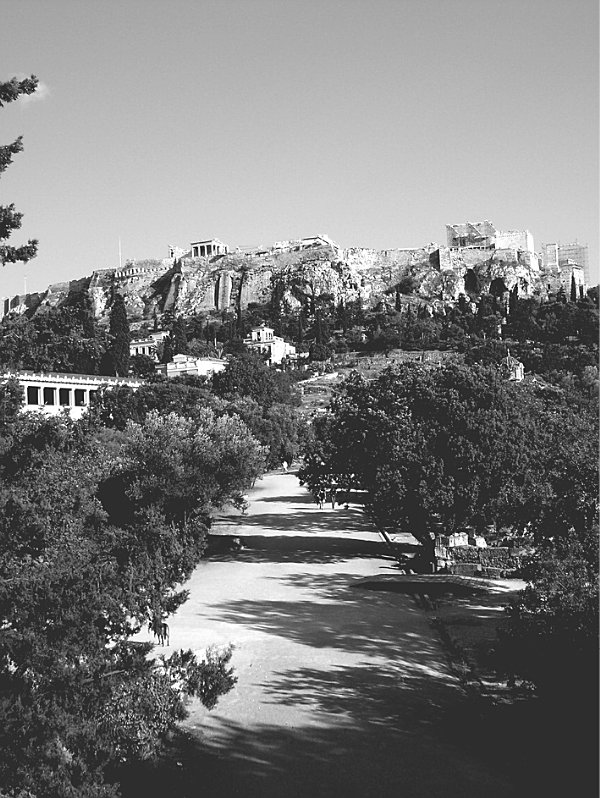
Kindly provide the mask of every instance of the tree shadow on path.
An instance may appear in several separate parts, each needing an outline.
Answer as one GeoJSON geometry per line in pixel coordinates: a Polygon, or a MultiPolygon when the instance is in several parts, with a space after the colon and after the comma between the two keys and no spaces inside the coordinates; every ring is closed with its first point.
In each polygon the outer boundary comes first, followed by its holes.
{"type": "Polygon", "coordinates": [[[468,701],[456,680],[449,675],[439,644],[410,595],[361,589],[365,579],[355,573],[317,573],[305,570],[264,577],[265,598],[219,601],[203,611],[203,616],[318,649],[335,651],[330,660],[273,670],[260,685],[263,704],[306,709],[304,725],[288,726],[260,721],[260,712],[251,720],[226,718],[216,707],[209,725],[187,726],[163,761],[128,773],[123,798],[169,796],[173,798],[236,798],[425,798],[520,798],[535,794],[533,774],[514,772],[514,766],[476,742],[487,731],[477,706],[468,701]],[[270,580],[278,580],[291,596],[291,600],[268,600],[270,580]]]}
{"type": "Polygon", "coordinates": [[[320,536],[313,540],[309,540],[304,536],[289,535],[257,536],[241,536],[233,535],[209,535],[207,551],[202,565],[211,561],[257,563],[273,563],[294,562],[310,564],[343,562],[353,557],[364,559],[374,558],[387,561],[397,570],[397,560],[388,551],[382,541],[320,536]],[[233,541],[239,541],[243,544],[240,549],[233,541]]]}
{"type": "MultiPolygon", "coordinates": [[[[241,534],[252,534],[252,532],[245,533],[241,531],[245,529],[253,530],[284,531],[295,531],[304,534],[324,534],[331,533],[351,535],[356,533],[367,534],[372,534],[374,539],[378,537],[377,530],[367,523],[363,515],[355,511],[341,509],[337,510],[324,510],[309,512],[303,511],[279,513],[255,513],[227,518],[224,526],[238,526],[241,534]]],[[[214,526],[215,530],[222,526],[217,521],[214,526]]]]}
{"type": "Polygon", "coordinates": [[[199,798],[208,794],[212,798],[386,798],[521,798],[534,793],[517,788],[510,777],[484,766],[464,749],[464,739],[449,743],[415,734],[392,734],[375,738],[368,727],[355,727],[341,722],[335,727],[316,726],[293,728],[224,722],[209,746],[193,732],[175,740],[167,759],[129,773],[126,781],[122,781],[124,798],[167,796],[171,798],[199,798]]]}
{"type": "MultiPolygon", "coordinates": [[[[265,597],[224,601],[203,610],[203,616],[218,622],[245,626],[253,630],[287,638],[303,645],[339,649],[345,652],[371,654],[391,658],[402,658],[409,652],[417,657],[414,638],[410,630],[414,624],[406,619],[412,614],[422,619],[422,613],[410,598],[401,595],[371,591],[364,592],[352,589],[360,585],[362,578],[354,573],[317,574],[303,572],[265,578],[265,597]],[[269,600],[268,580],[275,580],[295,589],[290,600],[269,600]],[[311,598],[302,599],[305,594],[311,598]]],[[[427,639],[422,641],[419,657],[426,651],[439,658],[439,648],[434,635],[428,634],[427,639]]]]}

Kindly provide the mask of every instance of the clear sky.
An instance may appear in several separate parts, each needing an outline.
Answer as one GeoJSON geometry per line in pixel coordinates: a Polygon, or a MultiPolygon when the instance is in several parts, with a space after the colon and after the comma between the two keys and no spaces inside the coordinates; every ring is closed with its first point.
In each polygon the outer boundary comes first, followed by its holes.
{"type": "Polygon", "coordinates": [[[2,0],[0,11],[0,79],[36,73],[44,87],[36,101],[14,103],[0,110],[0,142],[7,143],[22,132],[25,148],[0,180],[0,203],[14,202],[24,214],[23,227],[10,243],[39,237],[39,256],[28,265],[6,266],[0,273],[2,296],[22,292],[26,275],[28,292],[119,264],[119,236],[123,258],[166,257],[167,246],[215,236],[231,246],[267,245],[277,240],[327,233],[342,246],[393,248],[445,242],[445,223],[488,219],[501,229],[530,229],[536,243],[575,240],[589,244],[594,273],[598,275],[598,0],[66,0],[2,0]]]}

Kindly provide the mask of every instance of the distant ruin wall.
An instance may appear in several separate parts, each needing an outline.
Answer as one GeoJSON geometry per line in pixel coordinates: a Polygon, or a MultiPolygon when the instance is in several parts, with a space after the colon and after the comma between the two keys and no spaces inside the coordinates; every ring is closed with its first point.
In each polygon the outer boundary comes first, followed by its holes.
{"type": "MultiPolygon", "coordinates": [[[[175,266],[171,259],[130,261],[121,269],[95,270],[89,279],[89,294],[95,318],[102,324],[107,324],[109,310],[116,293],[122,294],[131,321],[151,320],[165,312],[187,316],[202,312],[235,312],[239,305],[243,310],[253,303],[262,304],[269,302],[276,284],[290,307],[313,303],[316,297],[327,293],[335,302],[361,299],[367,307],[380,301],[393,302],[396,288],[405,277],[413,277],[415,284],[412,299],[438,309],[454,302],[465,292],[465,277],[470,270],[477,276],[478,293],[488,292],[493,281],[501,278],[508,291],[517,286],[521,295],[530,295],[556,289],[566,279],[564,274],[540,273],[538,259],[532,252],[511,247],[499,249],[439,246],[435,244],[414,248],[379,250],[364,248],[341,248],[323,239],[314,239],[310,247],[274,248],[252,253],[233,252],[209,258],[183,257],[175,266]]],[[[61,305],[71,289],[70,284],[56,284],[44,294],[2,300],[4,312],[33,306],[48,307],[61,305]]]]}

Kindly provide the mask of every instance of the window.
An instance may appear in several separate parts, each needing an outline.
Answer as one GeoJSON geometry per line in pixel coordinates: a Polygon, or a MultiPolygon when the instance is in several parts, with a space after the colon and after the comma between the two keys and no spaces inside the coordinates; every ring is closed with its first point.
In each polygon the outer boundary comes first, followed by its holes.
{"type": "Polygon", "coordinates": [[[46,406],[55,405],[55,397],[56,389],[52,387],[45,387],[43,390],[43,404],[46,406]]]}
{"type": "Polygon", "coordinates": [[[62,406],[70,406],[70,398],[71,390],[68,388],[59,388],[59,404],[62,406]]]}
{"type": "Polygon", "coordinates": [[[82,389],[75,389],[74,393],[75,395],[75,406],[81,407],[85,405],[85,391],[82,389]]]}
{"type": "Polygon", "coordinates": [[[39,394],[40,388],[37,386],[27,386],[27,405],[39,405],[39,394]]]}

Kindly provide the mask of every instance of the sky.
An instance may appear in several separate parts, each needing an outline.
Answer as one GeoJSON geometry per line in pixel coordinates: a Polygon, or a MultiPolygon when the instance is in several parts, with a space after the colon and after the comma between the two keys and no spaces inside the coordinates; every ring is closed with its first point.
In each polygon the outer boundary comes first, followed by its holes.
{"type": "Polygon", "coordinates": [[[598,279],[598,0],[102,0],[2,0],[0,11],[0,79],[36,74],[42,89],[32,98],[0,108],[0,141],[6,144],[22,133],[25,147],[0,180],[0,204],[14,203],[24,215],[22,228],[9,239],[14,245],[38,237],[40,254],[28,264],[1,268],[0,296],[43,290],[49,285],[119,266],[119,239],[122,260],[167,257],[169,246],[215,237],[235,248],[326,233],[340,245],[387,249],[445,242],[445,224],[488,219],[501,229],[530,229],[535,242],[589,243],[592,272],[598,279]]]}

